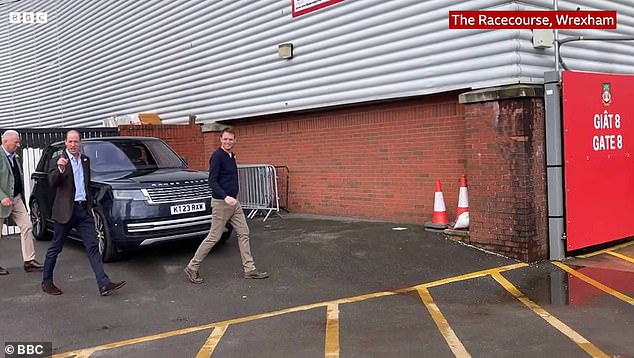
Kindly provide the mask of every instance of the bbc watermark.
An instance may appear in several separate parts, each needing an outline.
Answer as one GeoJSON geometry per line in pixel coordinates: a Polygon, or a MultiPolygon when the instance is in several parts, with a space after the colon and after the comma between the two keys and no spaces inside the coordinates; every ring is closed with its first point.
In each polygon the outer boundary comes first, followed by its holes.
{"type": "Polygon", "coordinates": [[[4,348],[5,358],[43,358],[52,356],[52,342],[6,342],[4,348]]]}
{"type": "Polygon", "coordinates": [[[9,12],[9,23],[14,24],[46,24],[48,20],[47,12],[9,12]]]}

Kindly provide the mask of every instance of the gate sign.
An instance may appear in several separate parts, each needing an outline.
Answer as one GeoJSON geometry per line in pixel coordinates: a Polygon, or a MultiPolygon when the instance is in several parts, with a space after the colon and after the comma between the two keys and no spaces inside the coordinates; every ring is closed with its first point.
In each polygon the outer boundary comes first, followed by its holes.
{"type": "Polygon", "coordinates": [[[563,107],[564,165],[565,187],[567,250],[573,250],[625,238],[634,235],[634,220],[630,211],[634,209],[634,75],[621,75],[564,71],[562,79],[563,107]]]}

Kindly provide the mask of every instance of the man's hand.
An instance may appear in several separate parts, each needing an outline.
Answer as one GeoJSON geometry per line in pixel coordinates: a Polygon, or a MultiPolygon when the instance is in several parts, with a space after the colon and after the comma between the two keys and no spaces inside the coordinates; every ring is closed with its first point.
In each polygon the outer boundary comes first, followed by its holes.
{"type": "Polygon", "coordinates": [[[236,204],[237,202],[238,201],[234,198],[230,196],[226,196],[224,200],[227,204],[232,206],[236,204]]]}
{"type": "Polygon", "coordinates": [[[59,170],[63,173],[65,171],[66,165],[67,165],[69,161],[65,158],[60,156],[57,161],[57,165],[59,170]]]}
{"type": "Polygon", "coordinates": [[[5,196],[0,202],[3,206],[7,207],[11,207],[13,205],[13,201],[10,198],[6,197],[5,196]]]}

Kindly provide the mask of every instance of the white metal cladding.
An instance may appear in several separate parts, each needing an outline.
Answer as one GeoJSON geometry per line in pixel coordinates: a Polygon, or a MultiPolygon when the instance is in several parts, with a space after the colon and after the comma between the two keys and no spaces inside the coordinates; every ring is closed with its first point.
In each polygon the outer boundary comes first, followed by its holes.
{"type": "MultiPolygon", "coordinates": [[[[195,114],[204,122],[353,103],[515,83],[543,83],[543,73],[554,68],[553,49],[533,49],[530,30],[448,30],[448,11],[474,9],[552,9],[552,0],[527,0],[520,2],[496,0],[347,0],[292,19],[289,0],[232,1],[190,0],[144,0],[110,1],[51,0],[11,2],[0,7],[0,125],[6,127],[99,126],[109,117],[145,112],[158,113],[165,123],[185,123],[189,114],[195,114]],[[8,24],[8,12],[42,11],[48,14],[48,24],[8,24]],[[294,59],[286,60],[277,57],[277,45],[286,42],[294,43],[294,59]]],[[[585,42],[569,43],[562,47],[562,55],[570,69],[634,74],[634,42],[585,42]]],[[[559,1],[559,9],[618,10],[618,28],[614,31],[561,31],[559,36],[634,35],[634,8],[630,0],[559,1]]]]}

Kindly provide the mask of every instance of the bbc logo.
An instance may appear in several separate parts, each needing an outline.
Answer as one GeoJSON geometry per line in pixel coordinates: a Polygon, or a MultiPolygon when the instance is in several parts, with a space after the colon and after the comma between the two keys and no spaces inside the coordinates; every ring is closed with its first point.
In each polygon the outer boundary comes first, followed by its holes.
{"type": "Polygon", "coordinates": [[[34,24],[32,23],[41,24],[47,24],[47,12],[9,12],[9,23],[14,24],[22,24],[20,23],[29,24],[34,24]]]}

